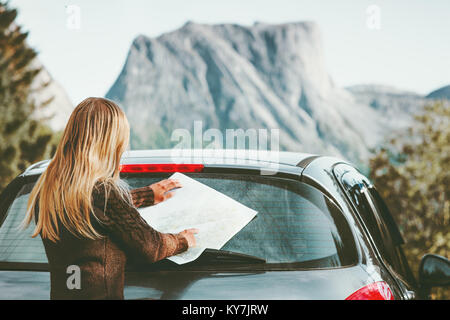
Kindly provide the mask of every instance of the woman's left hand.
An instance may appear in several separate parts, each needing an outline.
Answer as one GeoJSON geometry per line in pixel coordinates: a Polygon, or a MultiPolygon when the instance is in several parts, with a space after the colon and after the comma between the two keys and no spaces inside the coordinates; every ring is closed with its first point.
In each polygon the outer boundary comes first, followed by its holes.
{"type": "Polygon", "coordinates": [[[154,204],[157,204],[172,197],[174,193],[168,192],[176,188],[180,188],[182,187],[179,181],[177,180],[170,179],[166,179],[159,182],[155,183],[149,186],[152,188],[154,195],[154,204]]]}

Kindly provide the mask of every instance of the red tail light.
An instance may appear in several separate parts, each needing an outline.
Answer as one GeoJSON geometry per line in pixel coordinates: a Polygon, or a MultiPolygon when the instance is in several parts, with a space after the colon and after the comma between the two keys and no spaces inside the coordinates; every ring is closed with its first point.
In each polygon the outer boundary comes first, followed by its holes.
{"type": "Polygon", "coordinates": [[[393,295],[387,283],[383,281],[375,282],[363,287],[352,294],[345,300],[394,300],[393,295]]]}
{"type": "Polygon", "coordinates": [[[145,173],[174,172],[201,172],[205,166],[202,164],[125,164],[120,166],[120,173],[145,173]]]}

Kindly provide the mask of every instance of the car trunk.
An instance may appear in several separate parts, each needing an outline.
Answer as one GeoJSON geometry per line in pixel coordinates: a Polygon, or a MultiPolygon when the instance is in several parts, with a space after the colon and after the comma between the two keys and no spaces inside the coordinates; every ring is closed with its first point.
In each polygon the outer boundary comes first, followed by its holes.
{"type": "Polygon", "coordinates": [[[229,272],[199,271],[173,272],[169,271],[153,272],[129,272],[126,276],[125,299],[215,299],[224,300],[243,299],[268,300],[275,299],[279,300],[326,299],[344,299],[362,287],[373,281],[365,271],[359,266],[338,269],[293,271],[229,272]]]}

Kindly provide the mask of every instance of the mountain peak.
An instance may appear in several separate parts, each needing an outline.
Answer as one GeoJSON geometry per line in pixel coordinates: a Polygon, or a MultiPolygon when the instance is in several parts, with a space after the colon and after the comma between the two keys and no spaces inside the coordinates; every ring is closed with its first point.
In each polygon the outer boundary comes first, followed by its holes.
{"type": "Polygon", "coordinates": [[[426,96],[426,98],[435,99],[446,99],[450,100],[450,85],[446,85],[448,86],[445,86],[433,91],[426,96]]]}

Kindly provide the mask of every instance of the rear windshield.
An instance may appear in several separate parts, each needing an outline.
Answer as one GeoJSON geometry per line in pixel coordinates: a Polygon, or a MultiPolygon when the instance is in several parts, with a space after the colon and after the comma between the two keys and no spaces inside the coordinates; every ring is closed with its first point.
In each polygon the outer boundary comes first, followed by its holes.
{"type": "MultiPolygon", "coordinates": [[[[356,263],[356,252],[354,240],[348,224],[339,209],[318,190],[298,181],[265,176],[205,174],[190,174],[191,177],[259,212],[256,217],[222,247],[221,249],[264,258],[268,264],[298,264],[303,267],[312,268],[326,268],[352,265],[356,263]]],[[[42,242],[39,238],[30,239],[31,228],[25,231],[18,230],[18,226],[24,217],[27,201],[32,184],[23,187],[9,209],[6,218],[0,228],[0,262],[47,262],[42,242]]],[[[135,176],[124,178],[132,188],[147,186],[168,176],[135,176]]]]}
{"type": "Polygon", "coordinates": [[[20,226],[25,217],[28,198],[35,183],[30,183],[23,186],[10,206],[6,214],[6,216],[0,228],[0,262],[16,262],[39,263],[47,263],[47,260],[43,244],[39,236],[35,238],[30,238],[34,227],[34,223],[29,226],[26,230],[22,230],[20,226]]]}

